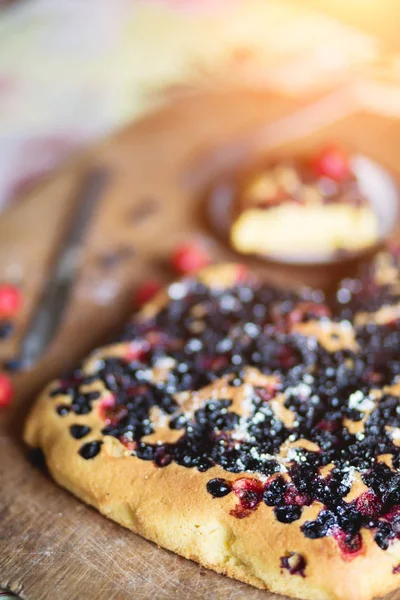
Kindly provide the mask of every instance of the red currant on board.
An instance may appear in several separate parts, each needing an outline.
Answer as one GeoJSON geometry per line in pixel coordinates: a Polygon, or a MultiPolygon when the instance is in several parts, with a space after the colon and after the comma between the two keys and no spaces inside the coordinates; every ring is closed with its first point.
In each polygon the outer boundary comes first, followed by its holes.
{"type": "Polygon", "coordinates": [[[339,182],[344,180],[351,176],[351,169],[350,160],[347,152],[337,145],[332,144],[327,146],[326,146],[317,153],[312,160],[312,167],[315,173],[320,176],[329,178],[339,182]]]}
{"type": "Polygon", "coordinates": [[[175,271],[182,275],[186,274],[193,273],[206,266],[210,263],[210,258],[208,253],[201,245],[193,243],[186,243],[176,248],[172,254],[170,259],[171,265],[175,271]]]}
{"type": "Polygon", "coordinates": [[[135,296],[135,306],[140,307],[147,302],[154,298],[155,295],[159,292],[162,287],[161,283],[155,280],[149,280],[142,283],[136,291],[135,296]]]}
{"type": "Polygon", "coordinates": [[[13,285],[9,284],[0,284],[0,317],[6,317],[14,316],[18,312],[21,307],[22,303],[22,296],[21,292],[19,288],[13,285]]]}
{"type": "Polygon", "coordinates": [[[249,270],[247,266],[247,265],[240,263],[237,266],[236,279],[235,283],[240,283],[244,282],[249,275],[249,270]]]}
{"type": "Polygon", "coordinates": [[[13,387],[10,379],[7,375],[0,373],[0,408],[6,407],[11,403],[13,399],[14,393],[13,387]]]}

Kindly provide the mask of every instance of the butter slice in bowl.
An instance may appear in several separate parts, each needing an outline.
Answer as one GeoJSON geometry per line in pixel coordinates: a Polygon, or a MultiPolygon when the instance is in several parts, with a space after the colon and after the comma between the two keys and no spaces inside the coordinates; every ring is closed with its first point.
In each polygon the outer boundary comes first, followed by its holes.
{"type": "Polygon", "coordinates": [[[350,157],[338,146],[328,146],[310,159],[276,162],[248,178],[238,194],[235,215],[230,232],[231,245],[240,253],[261,255],[289,262],[324,262],[344,254],[354,254],[377,244],[383,236],[382,219],[385,223],[383,229],[390,229],[393,222],[393,210],[397,209],[397,193],[391,181],[387,181],[387,173],[367,158],[350,157]],[[386,210],[388,201],[390,214],[379,214],[386,210]],[[383,193],[384,203],[379,198],[383,193]]]}

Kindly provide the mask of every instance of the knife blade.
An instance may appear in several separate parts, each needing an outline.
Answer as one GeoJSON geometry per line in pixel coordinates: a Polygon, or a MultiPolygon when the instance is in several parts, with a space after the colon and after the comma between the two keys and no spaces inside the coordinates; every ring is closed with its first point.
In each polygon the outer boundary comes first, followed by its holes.
{"type": "Polygon", "coordinates": [[[64,241],[53,265],[37,308],[31,320],[21,346],[20,362],[23,367],[29,367],[38,359],[51,341],[57,330],[68,303],[77,272],[81,263],[82,249],[87,229],[103,194],[109,175],[107,169],[97,168],[89,171],[84,178],[75,203],[76,207],[65,234],[64,241]]]}

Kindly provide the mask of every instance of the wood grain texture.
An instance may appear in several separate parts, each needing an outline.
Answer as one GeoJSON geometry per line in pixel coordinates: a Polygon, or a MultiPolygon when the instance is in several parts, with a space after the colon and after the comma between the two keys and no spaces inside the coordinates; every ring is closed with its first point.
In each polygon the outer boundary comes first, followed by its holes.
{"type": "MultiPolygon", "coordinates": [[[[175,244],[194,236],[201,237],[216,261],[237,258],[221,241],[214,238],[200,218],[204,172],[199,166],[221,146],[247,136],[269,122],[297,108],[292,99],[237,91],[233,96],[227,93],[199,95],[184,99],[134,125],[79,157],[4,215],[0,222],[0,280],[18,272],[24,289],[25,305],[18,324],[16,338],[2,348],[0,359],[13,356],[41,290],[84,171],[94,165],[106,165],[113,175],[88,236],[83,264],[62,328],[43,359],[32,372],[15,376],[17,397],[11,411],[2,413],[0,424],[0,583],[30,600],[58,599],[135,600],[178,598],[182,600],[219,599],[278,600],[278,596],[262,592],[213,573],[157,547],[114,524],[79,502],[51,481],[42,468],[33,466],[20,440],[21,426],[29,404],[38,388],[46,381],[74,362],[123,323],[131,311],[133,290],[140,281],[154,274],[167,280],[172,276],[166,265],[166,258],[175,244]],[[125,258],[110,266],[105,258],[120,248],[131,248],[125,258]]],[[[397,158],[400,147],[400,124],[375,116],[353,112],[350,102],[348,114],[318,130],[268,151],[277,154],[308,149],[328,138],[337,140],[368,154],[400,174],[397,158]]],[[[254,266],[266,277],[283,284],[297,280],[324,286],[355,267],[302,269],[254,262],[254,266]]]]}

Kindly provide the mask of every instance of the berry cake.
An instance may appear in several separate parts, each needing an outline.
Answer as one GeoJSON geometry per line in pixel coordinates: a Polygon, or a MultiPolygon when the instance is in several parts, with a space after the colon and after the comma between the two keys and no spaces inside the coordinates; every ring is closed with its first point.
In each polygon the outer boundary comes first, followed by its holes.
{"type": "Polygon", "coordinates": [[[110,518],[154,542],[203,565],[263,589],[309,600],[367,600],[400,586],[400,257],[395,253],[383,253],[358,279],[343,281],[330,299],[314,290],[285,291],[266,285],[237,265],[211,267],[171,285],[141,310],[115,343],[94,352],[79,368],[48,386],[34,406],[25,427],[25,442],[43,450],[48,467],[57,482],[110,518]]]}
{"type": "Polygon", "coordinates": [[[377,216],[360,189],[359,183],[352,169],[350,158],[338,147],[328,147],[310,160],[300,159],[272,164],[248,178],[239,195],[236,217],[231,228],[231,242],[234,248],[244,254],[291,256],[322,256],[340,251],[355,252],[374,245],[377,241],[379,232],[377,216]]]}

